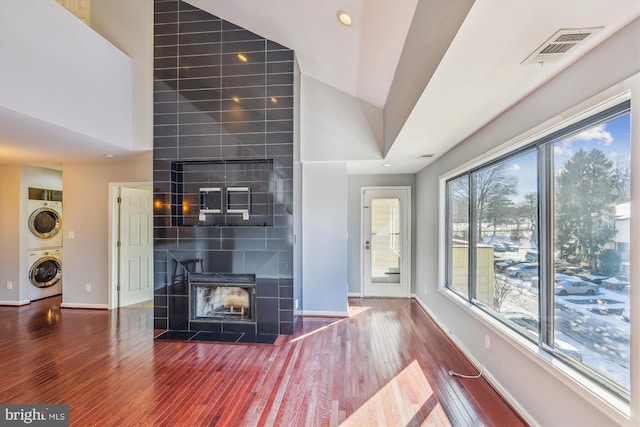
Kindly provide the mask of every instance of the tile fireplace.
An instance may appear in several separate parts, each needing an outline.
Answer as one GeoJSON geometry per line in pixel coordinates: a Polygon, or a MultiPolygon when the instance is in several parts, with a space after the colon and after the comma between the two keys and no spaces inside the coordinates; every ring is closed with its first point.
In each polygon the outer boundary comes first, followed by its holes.
{"type": "Polygon", "coordinates": [[[156,339],[246,342],[272,342],[281,334],[292,334],[295,328],[294,299],[301,303],[301,290],[294,296],[293,266],[294,240],[294,52],[287,48],[179,0],[154,0],[154,324],[156,339]]]}

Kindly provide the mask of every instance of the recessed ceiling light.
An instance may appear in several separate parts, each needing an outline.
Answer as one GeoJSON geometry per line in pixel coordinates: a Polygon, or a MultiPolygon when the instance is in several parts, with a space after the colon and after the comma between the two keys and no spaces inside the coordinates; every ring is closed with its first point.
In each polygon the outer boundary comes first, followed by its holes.
{"type": "Polygon", "coordinates": [[[248,60],[246,56],[244,54],[240,53],[237,56],[239,60],[243,62],[247,62],[248,60]]]}
{"type": "Polygon", "coordinates": [[[420,154],[416,157],[419,159],[424,158],[430,158],[434,156],[434,154],[432,153],[422,153],[424,154],[420,154]]]}
{"type": "Polygon", "coordinates": [[[392,165],[390,163],[387,163],[383,164],[383,167],[389,167],[392,165]]]}
{"type": "Polygon", "coordinates": [[[104,154],[104,157],[109,159],[113,159],[117,158],[117,155],[108,153],[109,154],[104,154]]]}
{"type": "Polygon", "coordinates": [[[344,25],[349,27],[352,23],[352,18],[349,12],[340,10],[342,11],[338,11],[337,16],[338,20],[344,25]]]}

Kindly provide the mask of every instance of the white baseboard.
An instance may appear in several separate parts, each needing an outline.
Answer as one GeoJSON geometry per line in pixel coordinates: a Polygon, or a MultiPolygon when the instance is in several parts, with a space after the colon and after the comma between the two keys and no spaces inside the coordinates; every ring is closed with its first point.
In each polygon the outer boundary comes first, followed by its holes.
{"type": "Polygon", "coordinates": [[[456,337],[446,332],[446,328],[437,317],[415,293],[410,296],[415,299],[418,303],[427,313],[449,339],[451,339],[458,348],[482,375],[493,388],[506,400],[523,419],[533,426],[539,425],[531,415],[527,411],[496,379],[468,349],[456,337]]]}
{"type": "Polygon", "coordinates": [[[348,311],[343,311],[345,312],[339,311],[317,311],[303,310],[301,313],[303,317],[348,317],[348,311]]]}
{"type": "Polygon", "coordinates": [[[1,305],[8,306],[20,306],[30,304],[31,301],[29,300],[13,301],[4,300],[0,300],[0,307],[1,305]]]}
{"type": "Polygon", "coordinates": [[[66,303],[62,302],[60,306],[62,308],[69,308],[90,309],[102,309],[106,310],[110,308],[109,307],[108,304],[99,304],[77,303],[66,303]]]}
{"type": "Polygon", "coordinates": [[[351,298],[362,298],[362,294],[359,292],[357,293],[348,293],[348,297],[351,298]]]}

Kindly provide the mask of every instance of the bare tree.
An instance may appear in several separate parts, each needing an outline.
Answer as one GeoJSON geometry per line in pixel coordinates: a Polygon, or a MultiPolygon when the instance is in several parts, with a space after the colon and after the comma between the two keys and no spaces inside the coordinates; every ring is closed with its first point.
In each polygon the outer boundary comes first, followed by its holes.
{"type": "Polygon", "coordinates": [[[495,233],[495,229],[497,225],[508,221],[508,216],[513,207],[510,197],[516,194],[516,190],[518,183],[518,177],[508,172],[506,165],[503,164],[478,172],[475,179],[477,212],[480,236],[482,239],[482,226],[486,223],[490,223],[495,233]]]}
{"type": "Polygon", "coordinates": [[[501,312],[501,307],[505,300],[508,295],[514,290],[514,286],[505,276],[501,275],[495,275],[494,283],[493,296],[493,305],[496,312],[501,312]]]}

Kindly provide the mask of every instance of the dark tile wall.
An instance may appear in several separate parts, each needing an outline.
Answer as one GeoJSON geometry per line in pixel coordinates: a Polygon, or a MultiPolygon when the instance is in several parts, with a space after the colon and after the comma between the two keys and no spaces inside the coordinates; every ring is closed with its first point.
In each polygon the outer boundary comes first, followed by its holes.
{"type": "MultiPolygon", "coordinates": [[[[224,332],[243,332],[261,334],[292,334],[294,329],[293,296],[293,51],[181,1],[154,0],[154,182],[155,328],[176,331],[195,331],[203,327],[189,323],[188,286],[174,286],[173,260],[200,259],[204,272],[256,275],[256,323],[223,323],[206,326],[224,332]],[[183,206],[172,206],[172,195],[181,187],[172,179],[172,166],[199,164],[189,171],[192,180],[204,183],[216,172],[207,170],[200,162],[221,161],[266,161],[270,168],[268,197],[261,196],[269,205],[271,221],[246,223],[236,220],[215,225],[193,221],[171,221],[183,206]]],[[[233,185],[233,179],[227,177],[224,185],[233,185]]]]}

